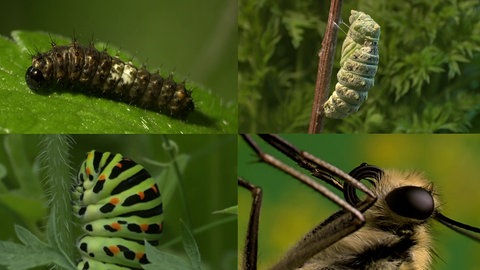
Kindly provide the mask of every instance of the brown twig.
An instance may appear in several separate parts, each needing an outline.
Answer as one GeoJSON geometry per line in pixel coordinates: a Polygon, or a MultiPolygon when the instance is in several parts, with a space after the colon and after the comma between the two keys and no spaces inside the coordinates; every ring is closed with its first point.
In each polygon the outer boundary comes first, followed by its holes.
{"type": "Polygon", "coordinates": [[[324,113],[323,109],[323,105],[327,98],[329,93],[330,80],[332,72],[336,45],[337,34],[338,30],[334,23],[339,24],[341,17],[341,9],[343,0],[331,0],[328,22],[324,38],[322,42],[322,48],[319,54],[319,60],[314,99],[308,133],[321,133],[323,126],[324,113]]]}

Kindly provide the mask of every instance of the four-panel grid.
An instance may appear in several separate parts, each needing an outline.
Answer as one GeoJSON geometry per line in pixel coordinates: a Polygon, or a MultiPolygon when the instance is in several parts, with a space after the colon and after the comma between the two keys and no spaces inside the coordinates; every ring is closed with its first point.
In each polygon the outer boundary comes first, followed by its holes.
{"type": "Polygon", "coordinates": [[[0,43],[0,140],[0,269],[77,269],[110,270],[129,269],[310,270],[333,269],[478,269],[480,246],[479,190],[480,138],[480,4],[475,0],[457,2],[405,1],[400,3],[377,1],[303,1],[291,2],[243,0],[223,0],[133,3],[129,1],[66,3],[57,0],[36,3],[23,0],[5,4],[0,43]]]}

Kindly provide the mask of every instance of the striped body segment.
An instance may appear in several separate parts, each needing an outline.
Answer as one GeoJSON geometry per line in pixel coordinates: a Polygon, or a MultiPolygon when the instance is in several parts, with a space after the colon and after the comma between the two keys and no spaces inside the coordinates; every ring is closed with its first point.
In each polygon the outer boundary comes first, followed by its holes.
{"type": "Polygon", "coordinates": [[[374,84],[374,79],[379,61],[378,46],[380,35],[380,26],[368,15],[362,12],[352,10],[349,20],[351,24],[345,40],[342,47],[342,54],[340,64],[341,68],[337,74],[338,81],[332,94],[324,105],[324,111],[326,116],[330,118],[344,118],[352,113],[357,112],[360,106],[368,98],[368,91],[374,84]]]}
{"type": "Polygon", "coordinates": [[[78,264],[77,269],[140,269],[140,265],[148,263],[145,253],[144,240],[156,245],[163,228],[163,205],[157,182],[142,166],[131,160],[124,157],[120,154],[103,153],[94,150],[87,153],[87,157],[81,166],[78,176],[78,181],[73,190],[74,211],[80,220],[86,235],[80,238],[77,244],[83,260],[78,264]]]}
{"type": "Polygon", "coordinates": [[[40,93],[47,93],[56,89],[70,89],[74,91],[119,101],[168,115],[172,117],[184,119],[194,110],[194,105],[190,90],[186,89],[184,83],[176,83],[171,76],[165,78],[156,73],[150,73],[144,68],[137,68],[130,62],[123,62],[120,58],[111,56],[105,51],[98,51],[93,45],[83,46],[74,41],[71,45],[63,46],[52,45],[52,50],[33,57],[32,64],[26,71],[25,79],[29,88],[40,93]]]}

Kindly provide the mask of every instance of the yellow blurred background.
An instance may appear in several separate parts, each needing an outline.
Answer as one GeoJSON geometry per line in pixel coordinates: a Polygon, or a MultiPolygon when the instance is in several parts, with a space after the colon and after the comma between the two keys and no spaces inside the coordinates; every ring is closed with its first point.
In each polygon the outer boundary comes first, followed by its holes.
{"type": "MultiPolygon", "coordinates": [[[[480,136],[476,135],[323,135],[281,135],[300,149],[307,151],[347,172],[364,162],[384,168],[415,169],[423,171],[434,184],[439,193],[442,204],[443,214],[456,220],[475,226],[480,226],[480,136]]],[[[339,209],[329,201],[285,174],[267,165],[259,163],[252,150],[239,137],[238,158],[238,175],[263,188],[264,200],[261,214],[259,238],[259,269],[265,269],[281,257],[285,251],[297,241],[309,230],[339,209]]],[[[434,264],[432,269],[477,269],[480,264],[480,244],[446,228],[432,219],[432,233],[434,240],[434,264]]],[[[249,192],[239,187],[238,193],[239,209],[238,241],[239,259],[242,253],[251,200],[249,192]]],[[[295,165],[255,135],[254,138],[265,151],[290,164],[295,165]]]]}

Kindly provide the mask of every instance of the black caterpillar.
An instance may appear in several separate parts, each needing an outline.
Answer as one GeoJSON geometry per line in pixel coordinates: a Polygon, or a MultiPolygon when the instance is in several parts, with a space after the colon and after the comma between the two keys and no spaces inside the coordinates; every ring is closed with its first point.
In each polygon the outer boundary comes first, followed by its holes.
{"type": "Polygon", "coordinates": [[[25,79],[29,88],[37,92],[53,89],[65,88],[134,105],[143,108],[159,112],[176,118],[185,119],[194,109],[194,104],[190,90],[185,89],[185,83],[176,83],[171,75],[165,78],[156,73],[150,73],[144,67],[140,68],[133,66],[131,62],[126,63],[117,57],[110,56],[105,50],[99,51],[91,44],[87,46],[81,46],[75,40],[68,46],[58,46],[52,42],[52,50],[45,53],[39,53],[33,57],[32,64],[26,71],[25,79]]]}

